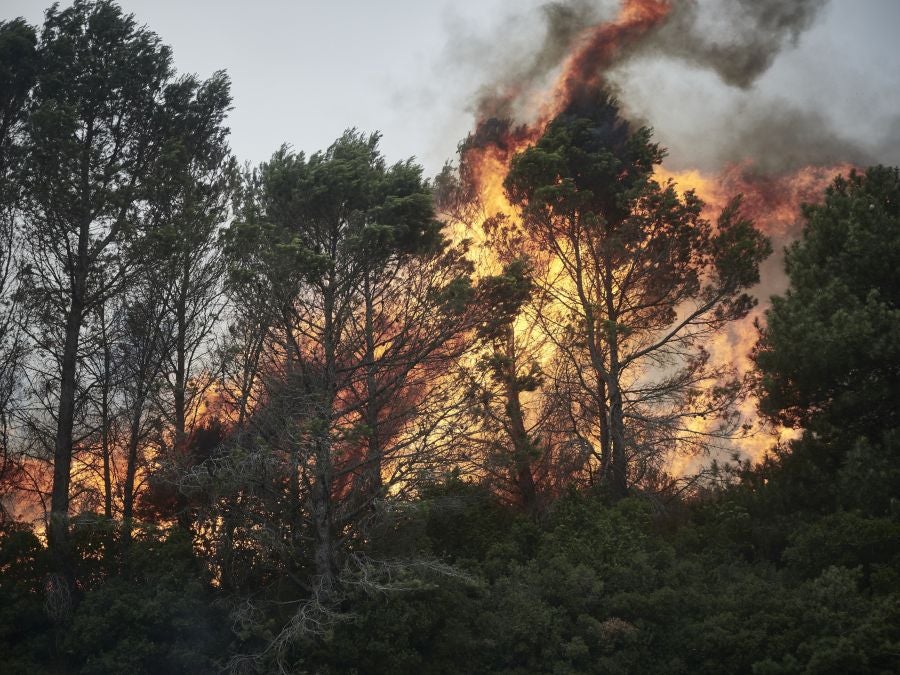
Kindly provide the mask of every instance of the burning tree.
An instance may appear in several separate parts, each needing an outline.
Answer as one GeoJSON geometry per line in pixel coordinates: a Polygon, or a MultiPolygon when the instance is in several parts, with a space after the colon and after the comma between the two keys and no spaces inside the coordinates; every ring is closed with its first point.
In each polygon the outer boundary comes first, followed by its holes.
{"type": "Polygon", "coordinates": [[[715,229],[701,217],[702,202],[690,191],[680,198],[671,182],[661,185],[653,179],[654,167],[661,162],[665,152],[652,141],[649,128],[634,129],[621,118],[615,102],[604,94],[578,96],[534,145],[514,158],[504,184],[508,198],[519,210],[523,228],[549,255],[547,267],[537,281],[545,301],[537,318],[556,349],[555,375],[571,393],[573,432],[599,445],[599,462],[613,495],[621,497],[644,470],[656,467],[662,455],[705,447],[711,437],[731,436],[738,422],[733,406],[744,390],[727,367],[713,367],[702,343],[729,323],[745,316],[756,302],[744,291],[758,282],[758,265],[771,251],[768,241],[740,212],[740,200],[732,201],[722,212],[715,229]]]}

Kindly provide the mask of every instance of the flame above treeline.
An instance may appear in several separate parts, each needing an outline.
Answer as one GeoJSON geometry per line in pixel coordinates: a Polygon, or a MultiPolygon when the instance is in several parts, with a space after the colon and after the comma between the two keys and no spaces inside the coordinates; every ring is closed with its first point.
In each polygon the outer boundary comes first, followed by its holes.
{"type": "MultiPolygon", "coordinates": [[[[503,185],[514,157],[538,141],[555,118],[577,100],[590,93],[609,89],[608,72],[673,18],[678,0],[622,0],[614,18],[588,27],[578,35],[551,82],[538,91],[530,81],[508,83],[481,98],[476,108],[476,127],[461,148],[460,167],[484,218],[499,214],[515,219],[515,210],[506,198],[503,185]]],[[[762,269],[763,279],[756,291],[760,304],[745,320],[737,323],[706,346],[717,361],[733,364],[745,372],[751,367],[749,355],[758,334],[753,323],[762,317],[771,294],[782,292],[786,285],[781,253],[785,245],[798,235],[802,204],[818,201],[836,175],[853,169],[852,164],[812,165],[780,173],[763,173],[749,160],[725,166],[719,173],[692,169],[674,171],[659,165],[654,176],[662,185],[670,180],[681,194],[691,189],[705,204],[704,215],[713,224],[724,206],[736,195],[743,195],[742,210],[772,240],[775,254],[762,269]]],[[[488,273],[500,266],[496,254],[471,222],[454,224],[459,235],[470,237],[476,244],[475,256],[482,271],[488,273]]],[[[775,440],[791,435],[788,429],[768,429],[742,441],[739,447],[753,459],[759,459],[775,440]]],[[[670,468],[676,473],[698,468],[695,460],[681,459],[670,468]]],[[[755,400],[748,399],[741,410],[747,420],[756,420],[755,400]]],[[[528,330],[518,321],[516,330],[528,330]]]]}
{"type": "Polygon", "coordinates": [[[586,30],[577,41],[574,49],[565,60],[555,80],[545,92],[534,92],[524,83],[507,85],[503,91],[484,97],[478,105],[478,119],[463,160],[469,169],[486,206],[509,214],[512,210],[502,193],[502,184],[514,156],[537,141],[552,121],[580,94],[602,88],[604,84],[604,74],[615,62],[624,49],[637,42],[649,31],[663,22],[672,8],[669,0],[624,0],[618,15],[614,20],[596,25],[586,30]],[[527,120],[500,120],[522,106],[533,119],[527,120]]]}

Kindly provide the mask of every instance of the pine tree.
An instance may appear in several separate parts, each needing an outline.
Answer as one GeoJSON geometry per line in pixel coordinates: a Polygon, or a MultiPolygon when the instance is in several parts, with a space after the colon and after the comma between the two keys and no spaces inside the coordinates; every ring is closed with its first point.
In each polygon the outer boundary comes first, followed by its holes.
{"type": "Polygon", "coordinates": [[[652,174],[665,155],[646,128],[635,129],[620,117],[614,101],[602,95],[581,97],[551,123],[539,142],[516,157],[504,185],[510,201],[519,207],[524,230],[549,254],[551,262],[539,285],[546,302],[541,319],[565,367],[556,370],[568,376],[574,417],[595,427],[580,433],[599,444],[602,467],[613,495],[620,498],[643,471],[656,469],[667,453],[702,450],[710,436],[730,434],[735,420],[732,407],[741,390],[724,369],[711,366],[704,342],[730,322],[744,317],[756,302],[744,291],[758,281],[758,265],[770,252],[768,241],[740,213],[738,200],[723,210],[715,229],[701,217],[702,202],[690,191],[680,198],[673,184],[659,185],[652,174]],[[696,430],[691,421],[720,419],[723,425],[696,430]]]}

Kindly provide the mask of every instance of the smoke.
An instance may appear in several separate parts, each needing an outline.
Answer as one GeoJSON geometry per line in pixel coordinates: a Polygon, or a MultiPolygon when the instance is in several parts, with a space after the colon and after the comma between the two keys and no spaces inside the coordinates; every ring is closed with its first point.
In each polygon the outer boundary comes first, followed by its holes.
{"type": "Polygon", "coordinates": [[[546,24],[546,28],[542,44],[535,53],[533,61],[521,75],[526,82],[534,82],[548,75],[566,56],[570,52],[579,36],[585,29],[599,21],[598,6],[588,0],[571,0],[567,2],[552,2],[539,8],[546,24]]]}
{"type": "Polygon", "coordinates": [[[879,161],[891,165],[900,165],[900,116],[896,116],[890,121],[884,134],[879,143],[879,161]]]}
{"type": "Polygon", "coordinates": [[[668,20],[658,31],[655,36],[640,47],[638,51],[656,51],[667,56],[684,59],[696,66],[713,70],[726,84],[747,89],[771,67],[778,55],[787,47],[796,46],[801,35],[812,26],[829,0],[734,0],[730,2],[701,2],[697,0],[679,0],[673,4],[673,10],[668,20]]]}
{"type": "Polygon", "coordinates": [[[761,114],[757,111],[740,120],[738,125],[729,136],[725,129],[719,137],[726,139],[715,147],[714,163],[720,165],[749,159],[760,171],[768,173],[792,171],[808,165],[822,166],[847,162],[859,165],[870,164],[875,160],[868,150],[851,140],[842,136],[818,111],[806,111],[793,107],[789,102],[771,106],[769,113],[761,114]]]}
{"type": "MultiPolygon", "coordinates": [[[[537,38],[537,48],[533,38],[525,38],[524,53],[518,51],[514,42],[508,35],[497,38],[506,48],[513,47],[507,53],[508,59],[502,59],[492,80],[482,87],[476,97],[476,113],[479,119],[496,118],[516,118],[528,113],[521,108],[539,90],[546,85],[553,72],[573,49],[584,31],[608,17],[610,12],[602,12],[604,4],[608,7],[611,3],[600,3],[595,0],[561,0],[542,5],[536,10],[538,15],[537,23],[542,26],[541,36],[537,38]]],[[[515,31],[521,25],[535,24],[535,17],[527,15],[518,15],[504,20],[505,29],[515,31]]],[[[477,54],[471,54],[479,60],[483,59],[484,51],[491,50],[490,43],[481,44],[477,54]]],[[[462,39],[461,44],[472,44],[470,39],[462,39]]]]}
{"type": "MultiPolygon", "coordinates": [[[[665,9],[644,26],[639,40],[618,45],[612,62],[604,60],[593,65],[595,73],[581,72],[580,77],[603,76],[602,70],[638,57],[652,55],[685,61],[694,67],[710,70],[728,85],[746,89],[768,70],[782,51],[796,45],[801,35],[814,24],[829,0],[730,0],[625,0],[630,12],[653,14],[654,4],[665,9]]],[[[587,57],[596,52],[606,55],[611,51],[601,27],[615,17],[622,5],[612,0],[557,0],[505,18],[495,36],[479,39],[457,27],[458,34],[452,42],[456,46],[449,56],[454,63],[468,63],[491,74],[476,94],[475,111],[478,118],[513,117],[521,121],[534,109],[529,103],[544,88],[576,49],[581,48],[587,57]]]]}
{"type": "MultiPolygon", "coordinates": [[[[760,96],[750,103],[743,99],[726,102],[719,114],[704,115],[700,112],[693,116],[688,113],[677,119],[668,119],[657,131],[657,138],[669,151],[669,165],[676,169],[693,168],[709,172],[734,164],[749,162],[760,172],[773,174],[791,172],[810,165],[825,166],[846,163],[862,166],[877,162],[882,153],[862,142],[848,137],[818,110],[806,110],[785,99],[760,96]]],[[[655,122],[663,111],[658,103],[646,105],[647,101],[632,97],[630,103],[638,105],[643,116],[655,122]]]]}

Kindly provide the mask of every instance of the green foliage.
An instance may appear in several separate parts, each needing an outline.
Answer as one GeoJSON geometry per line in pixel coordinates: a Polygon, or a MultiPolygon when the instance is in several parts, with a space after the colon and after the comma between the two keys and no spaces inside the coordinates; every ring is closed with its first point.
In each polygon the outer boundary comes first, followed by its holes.
{"type": "Polygon", "coordinates": [[[530,274],[528,258],[519,257],[504,265],[500,274],[488,276],[481,280],[478,287],[479,301],[492,310],[478,328],[479,337],[487,340],[499,338],[512,323],[532,294],[534,287],[530,274]]]}
{"type": "Polygon", "coordinates": [[[317,284],[328,274],[341,274],[376,269],[394,255],[435,252],[443,247],[442,224],[434,218],[430,189],[422,179],[422,168],[409,160],[387,167],[378,149],[379,134],[366,135],[350,129],[326,151],[307,156],[291,152],[285,145],[261,168],[258,176],[248,174],[242,202],[242,214],[229,231],[226,242],[233,264],[232,277],[238,286],[253,285],[275,295],[275,302],[288,302],[304,283],[317,284]]]}
{"type": "Polygon", "coordinates": [[[899,569],[895,554],[876,553],[888,541],[896,545],[896,524],[840,514],[797,531],[780,567],[759,558],[748,563],[746,549],[735,549],[731,542],[739,540],[752,547],[747,512],[727,497],[716,507],[707,507],[716,517],[710,522],[702,514],[667,535],[649,502],[631,498],[612,507],[587,494],[572,494],[561,499],[541,525],[506,512],[471,486],[454,481],[433,490],[423,514],[433,551],[460,551],[454,562],[469,578],[438,578],[414,591],[351,598],[346,605],[354,617],[319,643],[305,647],[306,667],[315,672],[430,673],[477,672],[506,673],[551,673],[888,672],[898,664],[896,618],[900,605],[888,572],[899,569]],[[836,530],[836,536],[822,548],[823,539],[836,530]],[[467,542],[461,533],[468,532],[476,539],[467,542]]]}
{"type": "Polygon", "coordinates": [[[176,529],[169,535],[160,536],[151,532],[132,544],[122,573],[112,576],[87,595],[77,608],[65,636],[63,651],[68,662],[78,664],[78,671],[85,673],[192,673],[215,672],[215,662],[224,647],[224,615],[211,606],[212,595],[201,569],[192,553],[190,540],[176,529]]]}
{"type": "Polygon", "coordinates": [[[835,180],[822,204],[805,208],[806,225],[801,239],[788,249],[786,264],[791,285],[784,297],[775,297],[755,356],[761,373],[762,410],[788,424],[825,431],[834,428],[847,435],[862,434],[876,441],[879,430],[897,427],[900,390],[900,279],[900,173],[897,168],[874,167],[861,174],[855,172],[835,180]]]}
{"type": "Polygon", "coordinates": [[[8,183],[8,173],[18,153],[16,134],[25,114],[27,98],[33,84],[39,65],[37,49],[37,38],[35,29],[20,19],[9,21],[0,21],[0,174],[3,178],[3,184],[0,188],[0,205],[6,206],[8,183]]]}
{"type": "Polygon", "coordinates": [[[46,549],[30,529],[21,525],[1,524],[0,529],[0,653],[3,657],[2,671],[14,673],[39,672],[41,663],[53,645],[52,625],[44,609],[44,590],[43,581],[50,568],[50,560],[46,549]]]}

